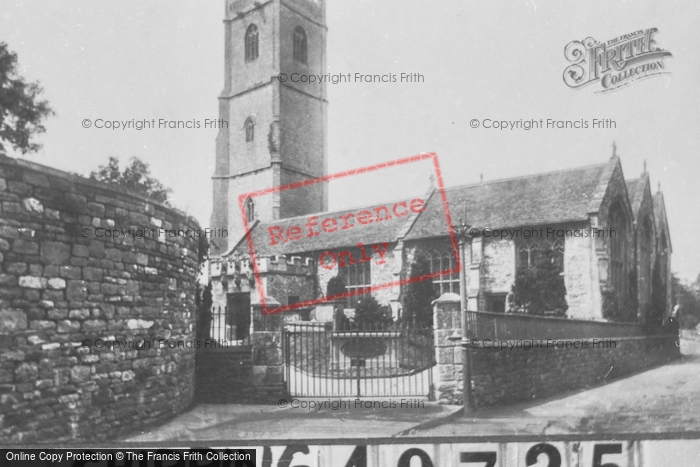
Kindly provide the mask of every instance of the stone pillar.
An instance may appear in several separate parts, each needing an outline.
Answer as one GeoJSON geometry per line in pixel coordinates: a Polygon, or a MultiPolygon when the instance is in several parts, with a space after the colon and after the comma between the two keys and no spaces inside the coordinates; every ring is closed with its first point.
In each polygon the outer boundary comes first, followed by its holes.
{"type": "MultiPolygon", "coordinates": [[[[277,313],[269,315],[263,315],[261,304],[255,299],[256,295],[254,291],[252,295],[254,301],[251,306],[251,343],[253,347],[253,384],[263,392],[280,396],[284,389],[283,383],[284,359],[283,337],[284,325],[284,313],[277,313]]],[[[269,310],[281,306],[279,302],[272,297],[268,296],[265,301],[269,310]]]]}
{"type": "Polygon", "coordinates": [[[471,258],[467,257],[465,267],[469,268],[465,271],[467,274],[467,309],[471,311],[476,311],[483,310],[483,307],[480,307],[481,271],[481,266],[483,254],[483,237],[477,237],[472,239],[470,253],[471,258]]]}
{"type": "Polygon", "coordinates": [[[435,341],[435,350],[436,366],[434,371],[435,391],[436,400],[442,404],[463,404],[462,383],[462,366],[460,342],[461,338],[461,326],[460,295],[452,293],[445,293],[433,302],[433,310],[435,341]]]}

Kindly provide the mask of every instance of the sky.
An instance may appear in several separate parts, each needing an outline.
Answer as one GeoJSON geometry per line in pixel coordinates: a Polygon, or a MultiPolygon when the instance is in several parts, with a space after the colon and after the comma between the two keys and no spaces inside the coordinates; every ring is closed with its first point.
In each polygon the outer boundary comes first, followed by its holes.
{"type": "MultiPolygon", "coordinates": [[[[329,173],[426,152],[437,152],[447,186],[506,178],[605,162],[610,158],[614,140],[627,178],[638,178],[646,161],[654,193],[660,181],[667,207],[673,248],[673,269],[684,279],[694,279],[700,271],[700,242],[696,241],[700,221],[700,159],[698,155],[700,120],[700,3],[689,1],[525,1],[499,2],[448,0],[440,2],[353,0],[328,3],[328,73],[396,74],[421,73],[423,83],[344,83],[328,86],[329,114],[329,173]],[[674,55],[666,60],[668,75],[641,80],[614,92],[599,94],[600,84],[572,90],[563,83],[564,48],[569,42],[590,37],[603,41],[650,27],[658,28],[656,44],[674,55]],[[587,129],[500,130],[483,128],[483,120],[549,119],[590,122],[587,129]],[[593,118],[615,120],[615,128],[589,128],[593,118]],[[481,122],[478,129],[469,124],[474,118],[481,122]]],[[[26,159],[85,175],[114,155],[125,161],[133,155],[150,164],[152,174],[174,190],[172,204],[192,214],[206,227],[211,211],[216,129],[199,129],[124,131],[81,127],[84,119],[126,120],[137,119],[199,120],[219,118],[217,98],[223,87],[224,1],[145,1],[94,2],[86,0],[48,1],[0,1],[0,36],[19,57],[21,75],[40,84],[57,115],[46,122],[47,132],[38,139],[45,147],[26,159]]],[[[411,174],[386,176],[370,190],[361,183],[330,186],[330,209],[378,202],[377,198],[399,199],[411,189],[428,187],[431,170],[417,166],[411,174]]]]}

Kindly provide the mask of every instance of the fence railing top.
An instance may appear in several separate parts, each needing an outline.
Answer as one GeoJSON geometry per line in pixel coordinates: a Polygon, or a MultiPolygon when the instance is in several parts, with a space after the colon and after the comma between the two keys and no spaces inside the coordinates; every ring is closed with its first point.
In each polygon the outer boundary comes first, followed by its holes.
{"type": "Polygon", "coordinates": [[[552,317],[524,314],[526,313],[503,313],[484,311],[467,310],[468,313],[479,315],[493,316],[495,317],[509,319],[509,318],[538,320],[549,321],[559,321],[569,323],[574,323],[597,324],[604,325],[627,326],[641,326],[641,323],[631,322],[614,322],[598,320],[588,320],[573,318],[552,317]]]}

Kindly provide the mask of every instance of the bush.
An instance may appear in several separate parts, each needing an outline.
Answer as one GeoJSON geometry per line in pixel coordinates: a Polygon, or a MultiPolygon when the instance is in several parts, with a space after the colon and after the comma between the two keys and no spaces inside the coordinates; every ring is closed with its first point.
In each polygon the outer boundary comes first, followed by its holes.
{"type": "Polygon", "coordinates": [[[602,304],[602,310],[603,318],[615,322],[635,322],[637,318],[637,311],[636,300],[625,299],[623,305],[619,304],[621,300],[615,288],[611,286],[609,287],[601,288],[602,304]]]}
{"type": "Polygon", "coordinates": [[[330,297],[344,294],[346,291],[346,287],[343,280],[341,276],[335,276],[329,280],[328,285],[327,283],[326,297],[330,297]]]}
{"type": "MultiPolygon", "coordinates": [[[[432,280],[428,279],[420,281],[412,282],[408,284],[406,294],[403,300],[404,308],[402,321],[423,328],[432,327],[433,323],[433,312],[432,308],[433,290],[432,280]]],[[[425,275],[430,274],[430,265],[427,259],[420,254],[412,263],[410,267],[410,278],[420,277],[425,275]]]]}
{"type": "Polygon", "coordinates": [[[555,263],[552,250],[543,250],[539,255],[534,265],[530,267],[521,267],[516,273],[516,278],[512,288],[513,296],[513,303],[516,308],[529,314],[542,315],[546,312],[554,311],[558,314],[564,314],[568,308],[566,301],[566,290],[564,279],[560,274],[559,266],[555,263]]]}
{"type": "Polygon", "coordinates": [[[376,299],[372,295],[362,296],[355,309],[355,316],[354,321],[357,326],[379,328],[392,323],[393,320],[389,306],[381,306],[376,299]]]}

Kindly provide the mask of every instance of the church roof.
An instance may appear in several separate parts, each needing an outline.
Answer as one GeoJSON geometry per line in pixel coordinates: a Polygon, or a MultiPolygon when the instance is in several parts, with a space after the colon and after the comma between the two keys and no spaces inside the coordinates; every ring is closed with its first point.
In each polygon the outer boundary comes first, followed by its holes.
{"type": "MultiPolygon", "coordinates": [[[[602,164],[449,188],[445,190],[453,222],[458,223],[466,206],[466,220],[472,227],[493,229],[556,224],[588,220],[590,214],[598,212],[619,158],[614,156],[610,161],[602,164]]],[[[436,190],[427,199],[425,211],[416,216],[412,215],[383,222],[377,222],[331,233],[322,232],[320,225],[323,220],[330,217],[336,218],[365,209],[372,211],[376,206],[362,207],[351,210],[318,213],[318,225],[314,228],[320,235],[308,238],[308,229],[304,226],[310,215],[258,223],[250,230],[257,255],[276,255],[299,254],[355,246],[358,242],[367,245],[386,242],[394,242],[400,239],[409,240],[448,236],[448,229],[441,195],[436,190]],[[302,239],[271,245],[270,228],[279,227],[284,232],[295,224],[303,229],[302,239]]],[[[644,178],[625,181],[635,215],[643,196],[644,178]]],[[[663,208],[663,200],[658,201],[654,195],[654,213],[663,208]]],[[[247,251],[248,247],[245,237],[234,249],[247,251]]]]}
{"type": "MultiPolygon", "coordinates": [[[[316,251],[323,251],[347,247],[353,247],[360,242],[366,245],[388,242],[395,242],[406,225],[412,221],[414,216],[410,215],[381,222],[373,222],[367,225],[361,225],[353,220],[354,227],[344,230],[339,229],[342,222],[338,221],[338,230],[331,233],[324,232],[321,227],[322,221],[327,218],[334,218],[338,220],[340,217],[351,213],[356,214],[363,210],[370,210],[374,215],[374,208],[385,205],[363,207],[347,210],[312,214],[259,223],[251,229],[253,244],[257,255],[282,255],[308,253],[316,251]],[[273,246],[269,229],[279,227],[285,232],[291,227],[296,225],[301,227],[303,231],[302,238],[295,241],[282,242],[276,239],[277,244],[273,246]],[[313,229],[320,234],[313,237],[308,237],[308,228],[304,226],[310,216],[317,216],[317,224],[313,229]]],[[[248,251],[248,244],[245,238],[236,246],[238,250],[248,251]]],[[[389,203],[387,208],[391,209],[393,204],[389,203]]]]}
{"type": "MultiPolygon", "coordinates": [[[[617,156],[604,164],[597,165],[456,187],[445,190],[454,224],[462,217],[465,206],[467,223],[473,227],[494,229],[535,225],[553,224],[587,220],[590,213],[597,212],[618,160],[617,156]]],[[[447,225],[441,198],[435,194],[428,202],[426,211],[419,216],[414,226],[405,238],[407,240],[444,236],[448,234],[447,225]]]]}

